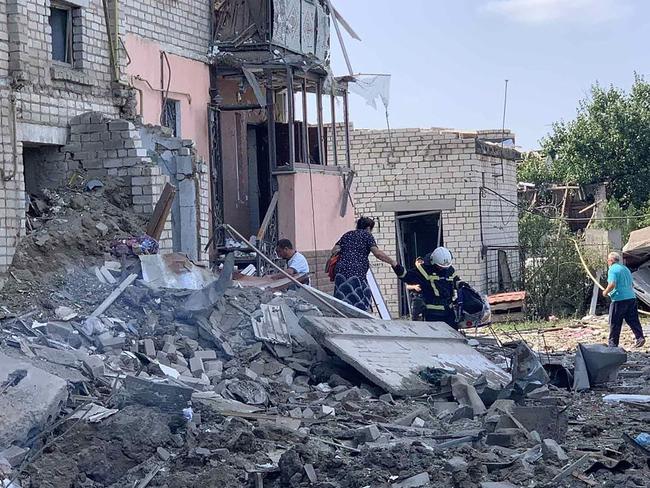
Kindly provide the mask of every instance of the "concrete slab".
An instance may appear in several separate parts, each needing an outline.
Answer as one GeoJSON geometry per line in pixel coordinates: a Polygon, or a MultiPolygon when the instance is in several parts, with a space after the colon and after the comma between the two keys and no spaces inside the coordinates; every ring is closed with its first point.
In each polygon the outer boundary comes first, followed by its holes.
{"type": "Polygon", "coordinates": [[[501,387],[510,382],[510,375],[468,345],[464,337],[444,323],[435,322],[385,321],[377,319],[347,319],[305,316],[301,320],[301,325],[324,347],[352,366],[374,383],[395,395],[415,395],[425,393],[433,386],[419,378],[418,372],[427,367],[455,370],[459,375],[472,381],[484,374],[490,386],[501,387]]]}
{"type": "Polygon", "coordinates": [[[6,448],[15,443],[22,444],[30,437],[39,432],[50,422],[56,419],[68,396],[67,382],[34,366],[33,364],[15,359],[0,353],[0,387],[4,390],[0,398],[0,448],[6,448]],[[12,386],[4,386],[14,378],[21,378],[16,380],[16,384],[12,386]],[[25,372],[16,373],[21,370],[25,372]]]}
{"type": "Polygon", "coordinates": [[[175,413],[181,412],[190,402],[193,389],[170,383],[166,381],[153,381],[137,378],[133,376],[127,376],[124,382],[124,386],[119,395],[119,407],[123,408],[124,406],[138,404],[148,406],[156,407],[166,412],[175,413]]]}

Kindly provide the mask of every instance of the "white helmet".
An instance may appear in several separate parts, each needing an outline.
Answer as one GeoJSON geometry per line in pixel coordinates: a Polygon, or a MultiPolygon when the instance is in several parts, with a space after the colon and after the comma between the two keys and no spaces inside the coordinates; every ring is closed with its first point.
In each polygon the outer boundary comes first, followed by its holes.
{"type": "Polygon", "coordinates": [[[431,255],[431,263],[437,265],[443,268],[447,268],[452,265],[453,257],[451,253],[447,248],[443,247],[437,247],[431,255]]]}

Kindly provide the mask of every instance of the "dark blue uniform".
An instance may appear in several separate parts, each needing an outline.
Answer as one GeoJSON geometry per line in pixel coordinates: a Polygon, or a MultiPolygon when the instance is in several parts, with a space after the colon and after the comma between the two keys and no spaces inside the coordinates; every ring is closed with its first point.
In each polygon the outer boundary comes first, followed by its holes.
{"type": "Polygon", "coordinates": [[[407,271],[403,266],[398,265],[393,269],[399,279],[410,285],[420,285],[422,298],[425,304],[425,321],[441,321],[446,323],[451,327],[457,330],[456,316],[453,305],[457,295],[458,284],[460,280],[453,267],[444,268],[431,264],[421,264],[407,271]]]}

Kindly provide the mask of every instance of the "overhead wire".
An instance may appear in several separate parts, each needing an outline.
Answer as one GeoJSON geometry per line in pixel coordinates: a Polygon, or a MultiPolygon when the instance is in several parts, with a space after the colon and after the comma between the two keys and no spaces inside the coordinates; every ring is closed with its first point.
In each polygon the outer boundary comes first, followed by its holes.
{"type": "MultiPolygon", "coordinates": [[[[483,186],[481,189],[489,192],[513,206],[533,215],[539,216],[551,220],[559,220],[571,222],[573,221],[582,222],[589,220],[588,218],[571,218],[557,217],[546,215],[537,211],[532,210],[522,205],[511,200],[497,192],[487,187],[483,186]]],[[[650,217],[650,214],[643,214],[641,215],[615,217],[595,217],[591,218],[592,221],[624,220],[636,218],[646,218],[650,217]]]]}

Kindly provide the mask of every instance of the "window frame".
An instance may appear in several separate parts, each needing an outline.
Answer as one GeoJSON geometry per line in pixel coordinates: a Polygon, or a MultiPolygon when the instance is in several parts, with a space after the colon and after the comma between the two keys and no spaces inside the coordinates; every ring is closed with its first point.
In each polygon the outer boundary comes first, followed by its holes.
{"type": "Polygon", "coordinates": [[[53,41],[54,33],[52,30],[52,25],[50,24],[51,31],[50,36],[52,61],[70,67],[74,67],[75,63],[73,44],[73,38],[74,34],[73,29],[73,11],[74,7],[61,2],[53,1],[50,4],[50,17],[51,17],[53,9],[64,11],[67,13],[65,38],[65,60],[55,59],[54,56],[54,48],[53,41]]]}

